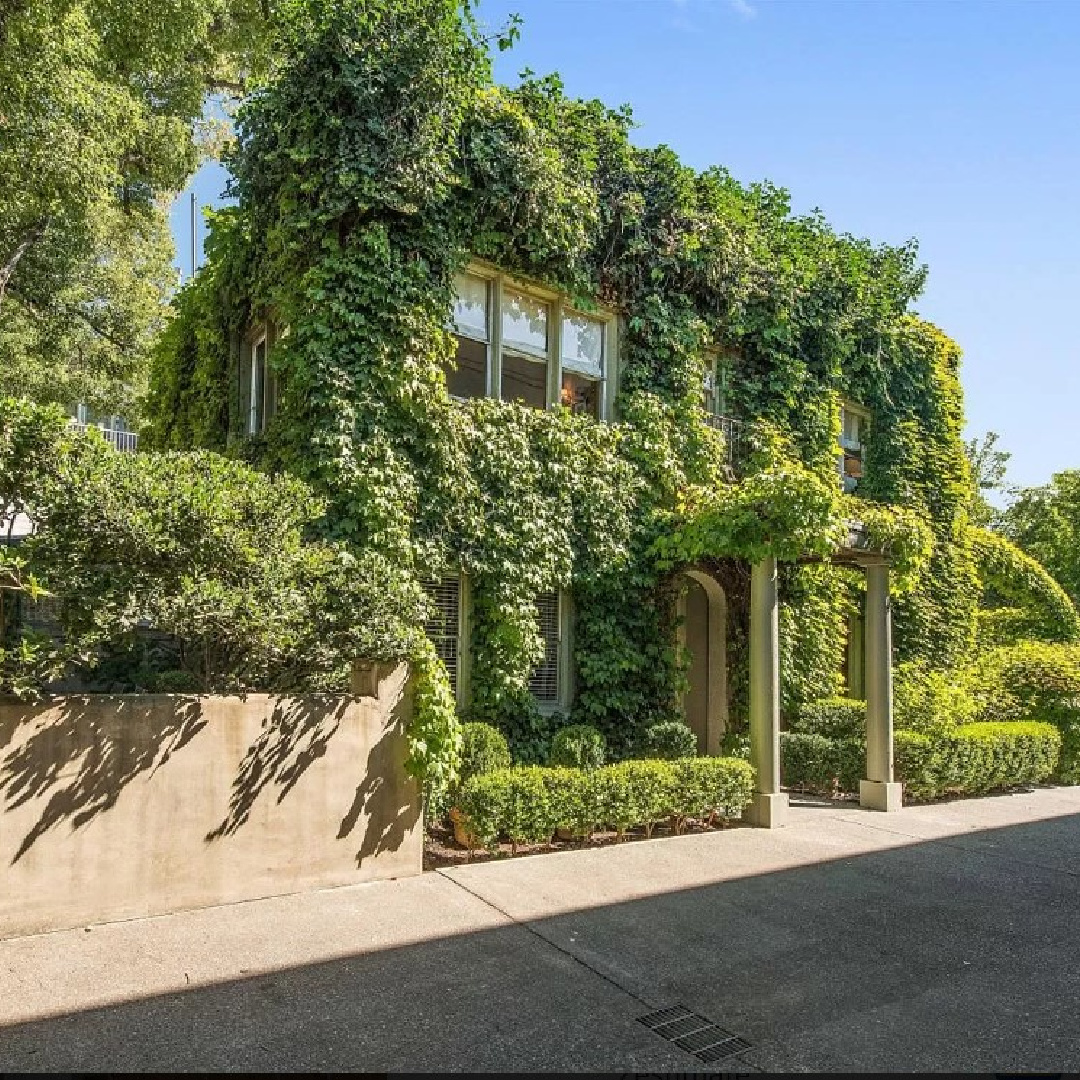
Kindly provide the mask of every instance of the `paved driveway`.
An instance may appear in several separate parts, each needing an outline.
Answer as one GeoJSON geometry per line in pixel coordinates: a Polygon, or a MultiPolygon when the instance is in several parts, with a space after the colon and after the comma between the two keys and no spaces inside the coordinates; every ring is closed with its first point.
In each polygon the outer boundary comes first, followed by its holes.
{"type": "Polygon", "coordinates": [[[811,803],[796,809],[791,827],[770,833],[749,828],[458,868],[425,876],[0,942],[0,1070],[606,1070],[610,1071],[897,1070],[1080,1071],[1080,788],[1047,790],[903,810],[894,816],[811,803]],[[671,1008],[669,1025],[650,1030],[639,1018],[671,1008]]]}

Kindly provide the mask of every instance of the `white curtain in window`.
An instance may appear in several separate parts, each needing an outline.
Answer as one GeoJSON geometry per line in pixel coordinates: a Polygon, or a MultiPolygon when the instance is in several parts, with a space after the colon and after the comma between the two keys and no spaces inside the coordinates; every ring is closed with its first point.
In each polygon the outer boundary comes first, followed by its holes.
{"type": "Polygon", "coordinates": [[[455,277],[455,290],[454,323],[456,328],[463,336],[486,341],[488,337],[488,283],[485,279],[467,274],[460,274],[455,277]]]}
{"type": "Polygon", "coordinates": [[[603,323],[583,315],[566,314],[562,323],[561,356],[563,368],[597,379],[603,378],[603,323]]]}
{"type": "Polygon", "coordinates": [[[508,290],[504,290],[502,304],[502,335],[504,345],[534,354],[545,355],[547,350],[547,331],[548,309],[545,303],[508,290]]]}

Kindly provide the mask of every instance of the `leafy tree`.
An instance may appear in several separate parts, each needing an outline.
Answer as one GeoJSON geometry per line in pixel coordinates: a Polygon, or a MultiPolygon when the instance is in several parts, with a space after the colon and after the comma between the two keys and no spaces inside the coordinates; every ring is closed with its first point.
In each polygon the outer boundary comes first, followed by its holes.
{"type": "Polygon", "coordinates": [[[1006,481],[1008,464],[1012,453],[997,448],[999,434],[989,430],[981,440],[977,437],[964,442],[964,446],[970,469],[973,492],[969,514],[974,524],[983,527],[993,527],[999,520],[1001,511],[989,498],[994,494],[1005,501],[1015,494],[1015,489],[1006,481]]]}
{"type": "Polygon", "coordinates": [[[266,12],[260,0],[161,0],[153,4],[90,0],[0,0],[0,363],[0,392],[65,404],[81,399],[98,408],[129,411],[144,374],[148,346],[160,325],[173,271],[164,197],[182,187],[197,164],[207,89],[235,85],[242,72],[260,70],[266,12]]]}
{"type": "Polygon", "coordinates": [[[1055,474],[1047,485],[1021,489],[1002,517],[1001,530],[1020,547],[1042,564],[1067,592],[1075,605],[1080,601],[1080,470],[1070,469],[1055,474]]]}

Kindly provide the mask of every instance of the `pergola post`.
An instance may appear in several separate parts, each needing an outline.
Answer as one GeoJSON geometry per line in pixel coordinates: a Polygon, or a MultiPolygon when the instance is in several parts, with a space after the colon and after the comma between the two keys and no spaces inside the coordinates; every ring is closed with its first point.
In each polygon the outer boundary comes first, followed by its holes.
{"type": "Polygon", "coordinates": [[[893,708],[892,683],[891,606],[889,595],[889,566],[882,561],[866,565],[865,666],[865,680],[867,711],[867,743],[866,778],[860,782],[860,804],[867,808],[885,811],[898,810],[902,804],[902,785],[894,780],[893,708]]]}
{"type": "Polygon", "coordinates": [[[779,634],[777,565],[774,557],[766,557],[753,565],[751,584],[749,662],[750,688],[749,712],[751,762],[755,768],[757,788],[753,802],[744,816],[751,823],[768,829],[785,824],[789,797],[780,790],[779,705],[779,634]]]}

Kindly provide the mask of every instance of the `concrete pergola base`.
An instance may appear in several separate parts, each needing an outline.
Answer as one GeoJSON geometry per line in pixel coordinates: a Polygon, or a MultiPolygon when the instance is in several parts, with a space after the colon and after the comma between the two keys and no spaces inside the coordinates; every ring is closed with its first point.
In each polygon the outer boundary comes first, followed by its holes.
{"type": "Polygon", "coordinates": [[[766,828],[776,828],[787,824],[790,810],[788,793],[783,792],[769,794],[759,793],[755,794],[752,804],[743,814],[743,820],[754,826],[766,828]]]}
{"type": "Polygon", "coordinates": [[[860,783],[860,805],[868,809],[883,811],[892,811],[900,809],[902,805],[902,784],[898,782],[881,782],[863,779],[860,783]]]}
{"type": "MultiPolygon", "coordinates": [[[[779,630],[777,565],[774,557],[767,557],[752,566],[749,656],[749,699],[750,758],[757,775],[757,793],[743,818],[756,826],[773,828],[784,825],[789,801],[780,784],[779,705],[779,630]]],[[[902,806],[902,786],[894,777],[892,689],[891,608],[889,593],[889,566],[885,557],[858,545],[859,529],[853,528],[853,543],[842,551],[835,561],[865,569],[867,586],[865,648],[865,679],[867,710],[867,753],[866,778],[860,782],[860,804],[869,809],[892,812],[902,806]]]]}

